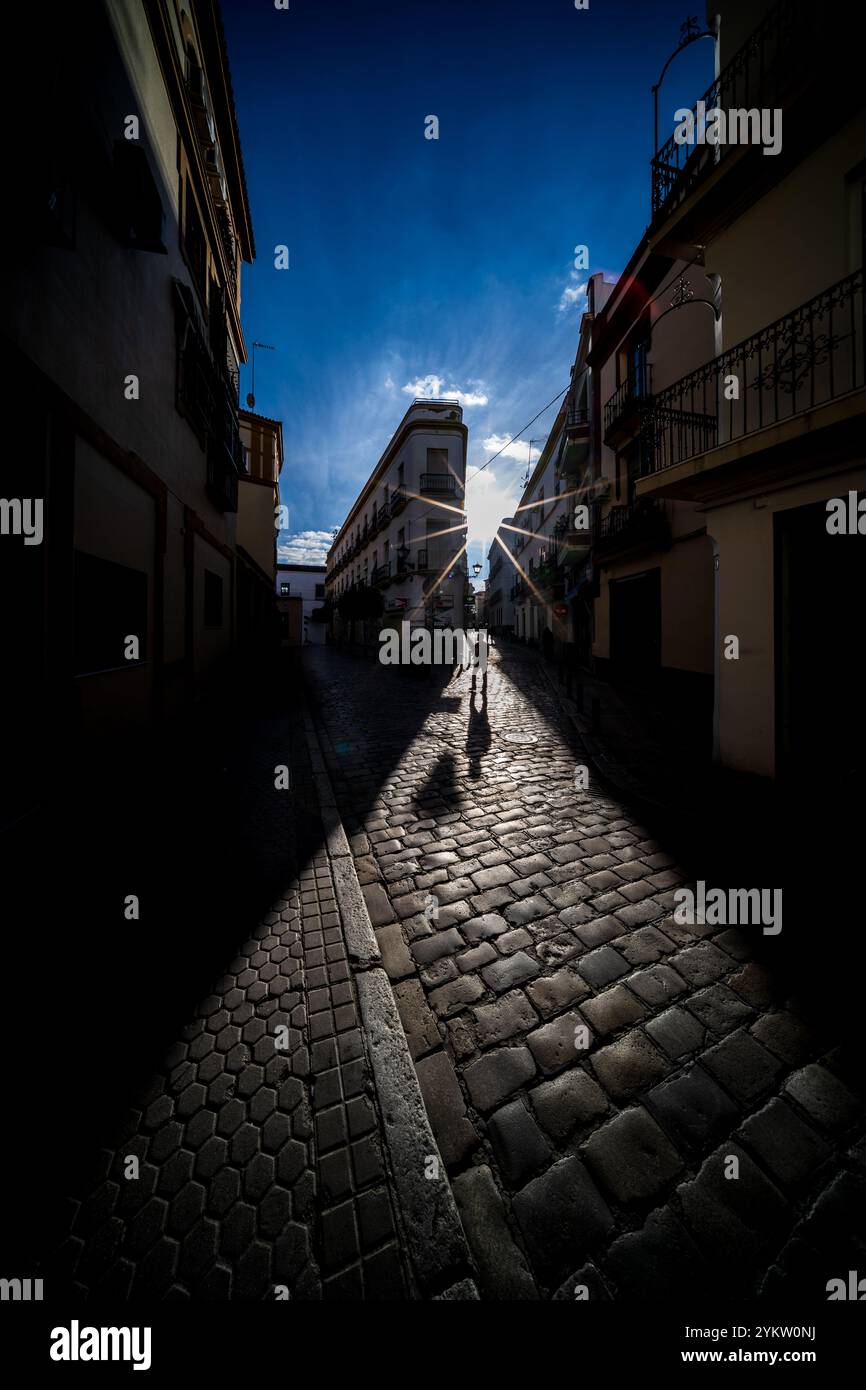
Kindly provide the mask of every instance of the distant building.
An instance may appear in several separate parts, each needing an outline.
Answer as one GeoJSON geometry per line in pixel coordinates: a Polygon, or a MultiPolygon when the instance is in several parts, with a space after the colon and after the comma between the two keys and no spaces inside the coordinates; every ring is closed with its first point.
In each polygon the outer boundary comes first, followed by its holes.
{"type": "Polygon", "coordinates": [[[281,644],[293,646],[309,643],[321,644],[325,642],[327,626],[324,621],[315,619],[316,613],[322,614],[326,600],[326,571],[324,565],[314,565],[279,563],[277,567],[276,590],[281,627],[281,644]]]}
{"type": "Polygon", "coordinates": [[[505,517],[488,552],[488,576],[486,586],[485,610],[488,627],[494,635],[511,636],[514,621],[513,592],[518,575],[511,558],[516,540],[515,532],[505,529],[514,524],[512,517],[505,517]]]}
{"type": "Polygon", "coordinates": [[[487,597],[486,582],[480,587],[474,590],[475,616],[475,621],[477,628],[486,627],[487,623],[487,597]]]}
{"type": "Polygon", "coordinates": [[[462,410],[457,400],[414,400],[333,541],[327,557],[327,591],[336,608],[335,632],[369,639],[373,628],[407,620],[413,625],[463,627],[467,575],[464,497],[468,430],[462,420],[462,410]],[[373,614],[379,603],[366,603],[371,588],[381,592],[383,611],[378,620],[373,614]]]}

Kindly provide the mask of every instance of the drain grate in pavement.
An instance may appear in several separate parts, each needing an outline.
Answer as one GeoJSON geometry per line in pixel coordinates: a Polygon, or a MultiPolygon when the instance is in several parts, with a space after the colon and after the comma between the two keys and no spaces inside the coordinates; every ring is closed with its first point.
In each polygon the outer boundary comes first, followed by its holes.
{"type": "Polygon", "coordinates": [[[518,731],[516,732],[504,732],[499,735],[505,741],[511,744],[526,745],[538,743],[538,735],[531,733],[518,731]]]}

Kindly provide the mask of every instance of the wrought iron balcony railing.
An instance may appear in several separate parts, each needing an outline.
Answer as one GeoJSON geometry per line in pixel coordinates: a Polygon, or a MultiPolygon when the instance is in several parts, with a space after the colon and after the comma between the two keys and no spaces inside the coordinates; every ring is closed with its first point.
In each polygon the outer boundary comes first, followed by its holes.
{"type": "Polygon", "coordinates": [[[238,503],[238,473],[230,451],[220,439],[212,436],[208,442],[206,457],[207,470],[206,479],[206,489],[209,496],[219,510],[226,512],[236,512],[238,503]]]}
{"type": "Polygon", "coordinates": [[[396,516],[406,506],[408,499],[405,483],[400,483],[394,490],[391,497],[390,506],[392,517],[396,516]]]}
{"type": "Polygon", "coordinates": [[[598,524],[595,530],[594,551],[600,558],[604,554],[640,546],[664,549],[670,545],[670,527],[666,514],[652,498],[641,498],[626,505],[612,509],[598,524]]]}
{"type": "Polygon", "coordinates": [[[422,473],[420,481],[420,492],[434,494],[456,495],[456,483],[454,477],[449,473],[422,473]]]}
{"type": "Polygon", "coordinates": [[[651,399],[651,365],[647,366],[638,376],[628,378],[620,384],[605,404],[604,413],[605,439],[614,434],[632,419],[638,420],[647,407],[651,399]]]}
{"type": "Polygon", "coordinates": [[[568,433],[577,433],[584,429],[589,427],[589,413],[586,408],[580,409],[572,408],[567,412],[565,426],[568,433]]]}
{"type": "MultiPolygon", "coordinates": [[[[760,121],[760,110],[781,109],[809,76],[815,61],[815,53],[826,19],[812,0],[781,0],[764,17],[749,37],[720,71],[718,76],[692,109],[693,130],[697,135],[700,110],[707,116],[711,110],[734,111],[743,112],[747,120],[751,112],[760,121]]],[[[674,134],[658,149],[652,160],[652,216],[682,200],[704,176],[738,146],[734,143],[678,143],[674,134]]]]}
{"type": "Polygon", "coordinates": [[[653,401],[652,442],[648,471],[654,473],[769,426],[791,418],[866,385],[864,366],[865,317],[862,268],[659,393],[653,401]]]}
{"type": "Polygon", "coordinates": [[[380,565],[373,569],[371,576],[371,583],[376,584],[390,577],[391,571],[391,562],[390,561],[380,565]]]}

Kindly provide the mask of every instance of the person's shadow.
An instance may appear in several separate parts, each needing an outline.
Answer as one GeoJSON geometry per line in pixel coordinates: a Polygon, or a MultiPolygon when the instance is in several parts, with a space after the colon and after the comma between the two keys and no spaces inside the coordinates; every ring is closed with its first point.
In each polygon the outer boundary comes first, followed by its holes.
{"type": "Polygon", "coordinates": [[[487,674],[486,669],[482,678],[480,707],[476,708],[477,680],[475,673],[472,678],[470,708],[466,747],[469,757],[469,776],[475,780],[481,777],[481,759],[491,745],[492,738],[487,711],[487,674]]]}

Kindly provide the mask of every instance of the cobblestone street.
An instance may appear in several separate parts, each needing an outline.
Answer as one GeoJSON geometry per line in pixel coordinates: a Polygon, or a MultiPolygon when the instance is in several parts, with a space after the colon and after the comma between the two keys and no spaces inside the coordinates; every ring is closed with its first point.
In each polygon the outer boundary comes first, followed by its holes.
{"type": "Polygon", "coordinates": [[[575,1298],[649,1299],[680,1292],[734,1299],[825,1298],[825,1282],[866,1259],[866,1147],[857,1057],[773,958],[778,943],[749,928],[677,925],[672,914],[674,889],[702,875],[590,776],[589,791],[575,791],[575,766],[586,760],[550,681],[533,653],[511,646],[492,653],[486,684],[463,671],[446,684],[327,648],[306,651],[311,702],[339,806],[432,1124],[477,1268],[480,1297],[498,1299],[575,1298]]]}
{"type": "MultiPolygon", "coordinates": [[[[229,819],[238,827],[233,856],[245,844],[238,898],[225,878],[227,931],[217,931],[219,905],[196,917],[195,955],[200,965],[220,960],[220,944],[234,929],[236,943],[203,999],[173,987],[166,949],[155,966],[161,986],[146,987],[116,1027],[106,1015],[104,995],[91,1004],[96,1056],[113,1035],[121,1053],[130,1034],[146,1028],[142,1065],[151,1057],[151,1077],[137,1090],[117,1077],[113,1096],[91,1069],[88,1085],[114,1121],[82,1120],[71,1155],[82,1175],[56,1213],[51,1196],[58,1179],[43,1174],[35,1204],[49,1216],[43,1238],[48,1252],[35,1266],[51,1296],[70,1295],[73,1303],[187,1298],[216,1300],[402,1298],[416,1296],[381,1140],[381,1123],[334,884],[334,872],[314,787],[309,747],[293,681],[275,699],[282,712],[251,719],[215,786],[203,778],[197,794],[192,745],[185,801],[179,818],[229,819]],[[188,1020],[162,1057],[156,1051],[161,1006],[170,993],[173,1011],[188,1020]],[[253,900],[275,882],[283,886],[257,921],[248,918],[248,939],[236,936],[253,900]],[[291,791],[275,789],[274,768],[291,765],[291,791]]],[[[142,883],[145,921],[150,895],[165,894],[176,903],[160,923],[162,935],[171,941],[170,921],[186,916],[183,881],[145,868],[138,856],[127,877],[142,883]]],[[[196,865],[191,853],[183,868],[195,899],[196,865]]],[[[203,728],[202,757],[212,762],[211,729],[203,728]]],[[[60,1183],[68,1182],[69,1166],[62,1165],[60,1183]]]]}

